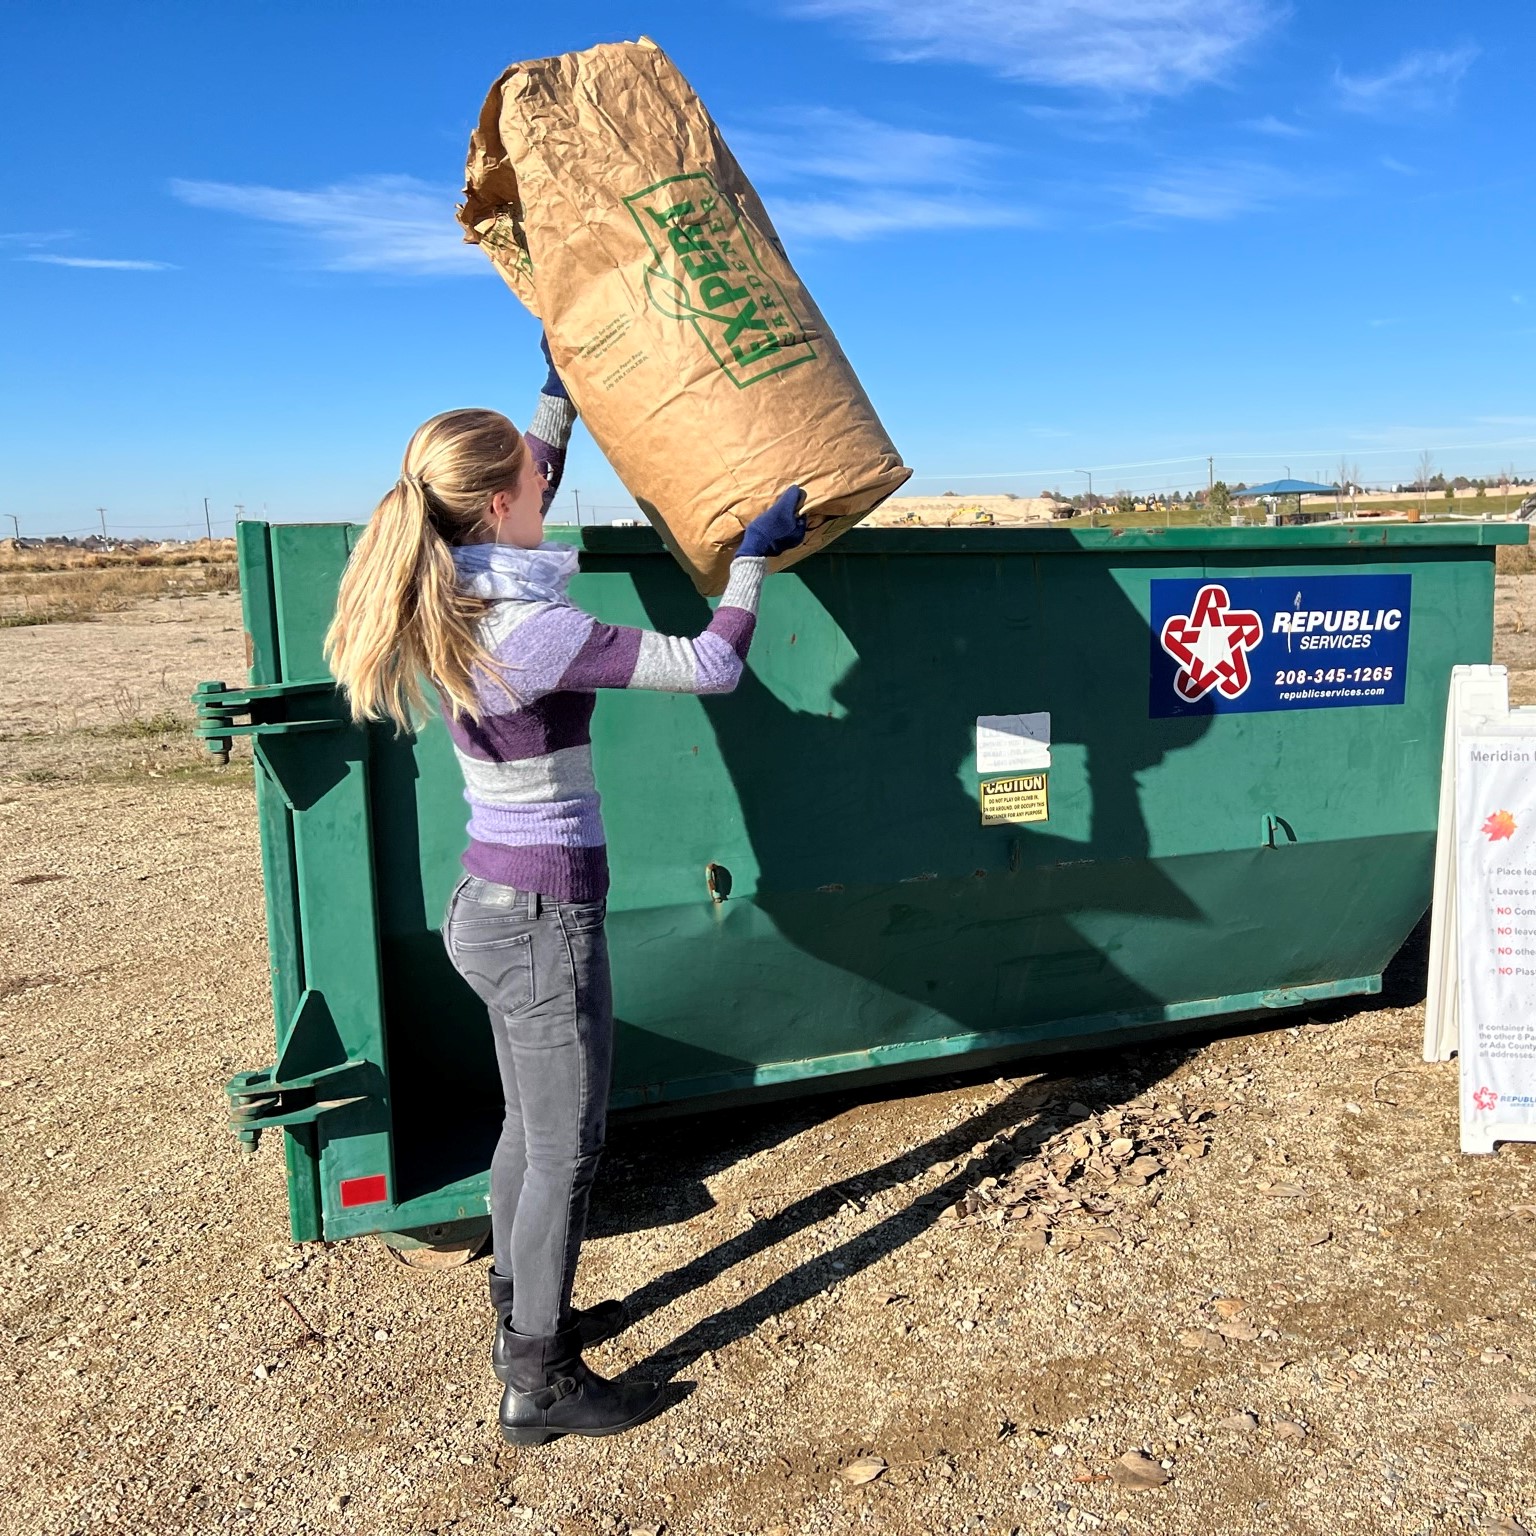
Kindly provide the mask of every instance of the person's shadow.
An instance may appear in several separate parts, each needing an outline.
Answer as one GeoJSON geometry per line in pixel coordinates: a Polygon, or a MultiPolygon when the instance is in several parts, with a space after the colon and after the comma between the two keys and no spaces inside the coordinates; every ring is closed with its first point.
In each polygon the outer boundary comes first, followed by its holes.
{"type": "MultiPolygon", "coordinates": [[[[934,1136],[856,1174],[840,1176],[781,1205],[770,1190],[748,1203],[751,1226],[633,1291],[627,1301],[633,1318],[642,1319],[781,1243],[787,1243],[853,1204],[858,1209],[912,1183],[940,1164],[954,1169],[941,1182],[838,1245],[787,1267],[769,1285],[702,1319],[628,1368],[637,1378],[671,1381],[703,1356],[749,1336],[764,1324],[865,1271],[935,1226],[950,1206],[989,1175],[1001,1178],[1039,1154],[1046,1141],[1062,1130],[1139,1098],[1218,1036],[1272,1028],[1272,1018],[1218,1021],[1204,1033],[1114,1053],[1059,1054],[1044,1075],[1015,1087],[996,1103],[934,1136]]],[[[613,1135],[609,1164],[596,1190],[596,1223],[610,1230],[633,1229],[634,1221],[610,1219],[615,1207],[657,1208],[658,1192],[678,1191],[863,1101],[893,1097],[888,1089],[822,1097],[809,1103],[695,1117],[690,1135],[656,1143],[642,1122],[619,1126],[613,1135]]],[[[1410,1007],[1424,1000],[1427,977],[1428,921],[1426,916],[1387,968],[1378,1007],[1410,1007]]],[[[1308,1008],[1311,1021],[1338,1022],[1360,1006],[1356,999],[1308,1008]]],[[[976,1072],[943,1080],[943,1087],[988,1085],[992,1074],[976,1072]]]]}
{"type": "MultiPolygon", "coordinates": [[[[1199,1047],[1184,1042],[1125,1052],[1106,1073],[1104,1061],[1068,1056],[1057,1058],[1059,1068],[1099,1073],[1089,1080],[1050,1075],[1018,1085],[995,1103],[938,1134],[861,1171],[808,1189],[781,1207],[771,1191],[748,1203],[750,1226],[644,1285],[626,1298],[632,1319],[644,1318],[780,1244],[788,1244],[851,1206],[859,1210],[911,1184],[940,1165],[953,1168],[940,1182],[902,1202],[877,1221],[834,1245],[785,1267],[770,1284],[705,1317],[627,1368],[638,1378],[670,1381],[704,1355],[747,1337],[768,1321],[859,1275],[935,1226],[949,1208],[988,1175],[1000,1178],[1039,1155],[1045,1141],[1071,1125],[1141,1095],[1199,1047]]],[[[729,1126],[723,1114],[703,1118],[696,1138],[659,1147],[647,1143],[636,1126],[615,1133],[616,1175],[599,1182],[598,1206],[653,1199],[657,1183],[686,1182],[698,1176],[699,1162],[720,1163],[729,1149],[740,1154],[804,1127],[785,1124],[786,1112],[760,1108],[729,1126]]],[[[872,1094],[826,1097],[820,1107],[829,1116],[872,1094]]]]}
{"type": "MultiPolygon", "coordinates": [[[[1163,1005],[1188,996],[1176,954],[1163,966],[1138,927],[1207,921],[1207,915],[1159,870],[1141,808],[1138,775],[1205,733],[1209,717],[1148,718],[1148,628],[1101,555],[877,557],[832,550],[766,585],[760,643],[735,693],[702,701],[743,817],[755,867],[749,880],[715,869],[727,903],[749,899],[791,949],[847,979],[829,984],[814,1023],[816,1051],[879,1054],[878,1047],[949,1036],[966,1039],[962,1065],[1070,1046],[1087,1033],[1107,1043],[1155,1033],[1163,1005]],[[1049,823],[982,827],[972,760],[978,715],[1050,711],[1055,762],[1049,823]],[[1135,975],[1118,963],[1123,946],[1137,956],[1135,975]]],[[[859,1175],[815,1191],[636,1293],[629,1305],[642,1316],[834,1212],[846,1201],[893,1188],[1003,1131],[1002,1152],[971,1159],[929,1196],[693,1328],[635,1368],[643,1374],[673,1373],[907,1243],[981,1176],[990,1158],[1027,1159],[1062,1122],[1034,1119],[1039,1093],[1033,1084],[957,1128],[859,1175]]],[[[697,634],[710,612],[679,570],[647,569],[636,585],[649,625],[668,634],[697,634]]],[[[599,1185],[593,1234],[633,1227],[635,1208],[624,1187],[599,1185]]],[[[750,1150],[792,1134],[806,1122],[799,1116],[756,1111],[750,1150]]],[[[937,1072],[934,1058],[902,1069],[937,1072]]],[[[731,1155],[700,1152],[712,1167],[731,1155]]]]}

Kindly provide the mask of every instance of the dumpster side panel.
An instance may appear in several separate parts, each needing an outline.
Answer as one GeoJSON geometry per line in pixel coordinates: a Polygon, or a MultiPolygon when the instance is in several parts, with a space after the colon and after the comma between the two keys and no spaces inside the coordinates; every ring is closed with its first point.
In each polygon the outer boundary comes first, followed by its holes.
{"type": "MultiPolygon", "coordinates": [[[[613,1103],[619,1108],[788,1090],[839,1076],[1149,1037],[1190,1021],[1370,989],[1428,901],[1441,725],[1451,664],[1489,658],[1494,547],[1445,537],[1338,538],[1339,530],[1281,529],[1255,537],[1127,537],[853,534],[825,555],[769,582],[747,674],[735,695],[714,699],[618,692],[599,699],[593,741],[614,873],[609,922],[619,1020],[613,1103]],[[1161,578],[1304,576],[1320,570],[1409,575],[1414,590],[1403,705],[1154,719],[1148,709],[1150,583],[1161,578]],[[1051,713],[1050,820],[983,827],[974,752],[978,715],[1051,713]]],[[[283,976],[279,1016],[317,989],[335,1018],[334,1049],[365,1058],[380,1074],[370,1101],[319,1121],[317,1185],[327,1237],[483,1215],[486,1169],[502,1111],[485,1012],[449,966],[437,932],[464,842],[463,790],[445,731],[433,720],[414,738],[378,728],[264,742],[275,786],[261,799],[270,898],[289,879],[299,920],[272,920],[302,977],[283,976]],[[384,1201],[343,1207],[340,1180],[385,1171],[384,1201]]],[[[573,598],[604,619],[688,634],[702,629],[710,611],[669,557],[626,530],[591,530],[573,598]]],[[[270,589],[283,679],[316,676],[347,542],[336,528],[272,528],[270,589]]]]}

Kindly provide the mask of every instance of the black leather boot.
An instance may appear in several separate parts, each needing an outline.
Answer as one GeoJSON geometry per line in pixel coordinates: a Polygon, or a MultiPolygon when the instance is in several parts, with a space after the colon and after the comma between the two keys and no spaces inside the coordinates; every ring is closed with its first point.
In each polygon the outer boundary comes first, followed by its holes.
{"type": "MultiPolygon", "coordinates": [[[[570,1317],[580,1336],[582,1350],[591,1348],[616,1336],[630,1324],[628,1308],[622,1300],[608,1299],[589,1309],[574,1309],[570,1317]]],[[[503,1337],[510,1331],[513,1300],[513,1287],[511,1279],[499,1273],[493,1266],[488,1273],[490,1298],[497,1315],[497,1326],[492,1353],[493,1371],[504,1385],[508,1379],[507,1348],[503,1337]]]]}
{"type": "Polygon", "coordinates": [[[515,1446],[537,1446],[565,1434],[592,1437],[613,1435],[640,1423],[657,1409],[661,1390],[653,1383],[612,1383],[596,1375],[582,1362],[579,1332],[574,1326],[552,1336],[532,1337],[518,1334],[508,1326],[503,1328],[508,1375],[499,1410],[499,1424],[504,1441],[515,1446]]]}

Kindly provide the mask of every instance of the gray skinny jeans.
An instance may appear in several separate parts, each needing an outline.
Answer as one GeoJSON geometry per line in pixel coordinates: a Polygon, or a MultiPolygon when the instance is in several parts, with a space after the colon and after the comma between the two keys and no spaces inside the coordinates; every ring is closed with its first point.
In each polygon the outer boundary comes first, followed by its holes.
{"type": "Polygon", "coordinates": [[[604,1142],[613,1042],[612,994],[605,930],[606,902],[563,902],[470,876],[461,880],[450,899],[443,927],[444,943],[455,968],[487,1005],[507,1108],[490,1175],[493,1244],[496,1269],[514,1281],[513,1327],[518,1333],[545,1338],[569,1324],[573,1280],[586,1225],[590,1192],[604,1142]]]}

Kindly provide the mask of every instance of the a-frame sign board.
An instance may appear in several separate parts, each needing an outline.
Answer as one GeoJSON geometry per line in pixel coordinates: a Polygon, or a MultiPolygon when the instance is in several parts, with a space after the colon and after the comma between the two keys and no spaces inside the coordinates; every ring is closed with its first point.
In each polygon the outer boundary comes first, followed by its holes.
{"type": "Polygon", "coordinates": [[[1509,708],[1507,670],[1501,666],[1459,666],[1453,669],[1445,735],[1437,842],[1424,1057],[1435,1061],[1459,1054],[1462,1151],[1490,1153],[1499,1140],[1536,1140],[1536,708],[1509,708]]]}

